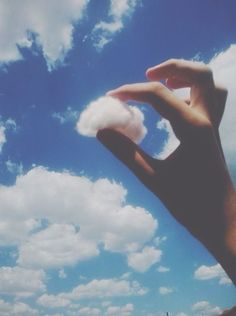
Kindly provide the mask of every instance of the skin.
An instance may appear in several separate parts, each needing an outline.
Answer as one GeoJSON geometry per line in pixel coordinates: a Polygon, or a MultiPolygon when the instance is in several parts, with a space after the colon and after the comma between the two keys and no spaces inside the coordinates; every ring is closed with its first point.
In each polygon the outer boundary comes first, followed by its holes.
{"type": "Polygon", "coordinates": [[[98,131],[97,138],[120,160],[162,201],[173,216],[196,238],[212,253],[228,274],[232,281],[236,284],[236,192],[233,186],[225,161],[219,137],[219,127],[224,110],[227,94],[226,90],[215,85],[211,70],[203,64],[181,60],[169,60],[146,71],[149,82],[124,85],[107,94],[123,101],[133,100],[152,105],[163,117],[169,120],[176,135],[180,141],[179,147],[168,157],[164,160],[157,160],[145,153],[141,148],[119,132],[109,129],[98,131]],[[183,87],[191,87],[190,100],[186,101],[178,99],[171,90],[183,87]],[[161,84],[160,80],[165,80],[165,84],[161,84]]]}

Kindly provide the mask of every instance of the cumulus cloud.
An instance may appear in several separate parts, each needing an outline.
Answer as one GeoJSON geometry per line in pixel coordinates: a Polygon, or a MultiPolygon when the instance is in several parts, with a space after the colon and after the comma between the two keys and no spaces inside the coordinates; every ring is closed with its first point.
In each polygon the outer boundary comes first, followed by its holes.
{"type": "Polygon", "coordinates": [[[85,260],[98,255],[99,253],[96,242],[83,238],[80,233],[76,233],[76,229],[73,225],[63,224],[52,224],[47,228],[33,235],[23,244],[19,248],[19,253],[18,264],[27,267],[42,267],[46,268],[55,267],[61,267],[65,265],[73,265],[78,262],[85,260]]]}
{"type": "Polygon", "coordinates": [[[106,315],[113,316],[128,316],[132,315],[134,308],[133,304],[129,303],[123,306],[109,306],[106,312],[106,315]]]}
{"type": "Polygon", "coordinates": [[[203,314],[207,316],[218,316],[223,311],[217,306],[213,306],[207,301],[200,301],[192,305],[192,311],[196,313],[196,315],[200,315],[199,316],[203,314]]]}
{"type": "Polygon", "coordinates": [[[29,305],[22,302],[16,302],[10,303],[3,301],[5,300],[0,299],[0,315],[3,316],[37,316],[39,315],[38,311],[30,307],[29,305]]]}
{"type": "Polygon", "coordinates": [[[136,107],[128,105],[121,101],[117,99],[110,97],[101,97],[95,101],[91,102],[81,114],[79,119],[77,123],[77,131],[81,134],[87,136],[96,136],[97,132],[102,129],[107,128],[111,128],[121,132],[131,139],[137,143],[141,142],[145,136],[147,132],[147,128],[143,125],[144,117],[143,113],[136,107]]]}
{"type": "Polygon", "coordinates": [[[100,52],[104,47],[104,46],[111,42],[115,34],[119,33],[124,27],[124,22],[125,18],[130,17],[133,13],[135,9],[140,2],[140,0],[110,0],[110,7],[108,15],[109,15],[109,21],[101,21],[96,24],[93,29],[91,36],[92,41],[95,48],[100,52]]]}
{"type": "Polygon", "coordinates": [[[128,265],[134,269],[139,272],[144,272],[148,270],[152,265],[160,261],[162,253],[162,251],[153,247],[146,246],[141,252],[134,252],[129,254],[128,257],[128,265]]]}
{"type": "Polygon", "coordinates": [[[35,294],[40,292],[45,291],[45,273],[41,270],[33,270],[21,268],[22,267],[0,267],[0,294],[13,295],[19,297],[29,297],[35,294]]]}
{"type": "Polygon", "coordinates": [[[70,300],[66,298],[59,294],[60,295],[52,295],[44,294],[38,298],[37,301],[38,304],[44,307],[53,308],[57,308],[64,307],[68,306],[71,302],[70,300]]]}
{"type": "Polygon", "coordinates": [[[35,0],[23,0],[21,1],[0,1],[0,19],[1,23],[0,32],[1,43],[0,62],[7,63],[22,59],[22,56],[19,47],[26,47],[31,48],[33,43],[33,38],[35,37],[36,45],[41,48],[49,69],[55,68],[58,63],[62,63],[67,53],[73,46],[73,38],[74,24],[83,18],[85,10],[90,0],[63,0],[59,2],[55,0],[50,1],[44,0],[39,1],[35,0]],[[14,16],[14,28],[12,22],[12,16],[14,16]],[[36,35],[32,37],[32,32],[36,35]]]}
{"type": "Polygon", "coordinates": [[[18,175],[14,186],[0,186],[0,196],[1,202],[0,209],[1,241],[3,245],[17,245],[19,252],[18,262],[21,266],[34,267],[57,267],[61,268],[65,265],[73,265],[77,262],[98,255],[100,245],[103,245],[104,249],[108,251],[127,253],[141,249],[148,241],[152,239],[157,227],[157,222],[146,209],[126,204],[126,196],[127,192],[122,185],[105,179],[100,179],[93,181],[83,176],[72,175],[67,172],[53,172],[41,167],[36,167],[23,175],[18,175]],[[48,226],[42,225],[42,220],[48,222],[48,226]],[[60,235],[62,230],[64,234],[60,235]]]}
{"type": "Polygon", "coordinates": [[[38,298],[37,303],[45,307],[55,308],[56,307],[63,307],[68,306],[74,301],[90,299],[108,299],[118,297],[141,296],[145,295],[148,291],[148,289],[143,287],[136,281],[123,280],[119,278],[114,278],[110,279],[95,279],[91,281],[86,284],[81,284],[72,289],[70,292],[63,292],[56,295],[52,295],[44,294],[38,298]]]}
{"type": "Polygon", "coordinates": [[[167,287],[161,286],[163,287],[159,287],[159,293],[162,295],[166,295],[172,293],[174,291],[173,288],[167,287]]]}
{"type": "Polygon", "coordinates": [[[219,263],[215,264],[217,265],[209,266],[203,265],[198,268],[197,269],[194,273],[194,278],[200,280],[204,280],[217,279],[219,280],[219,284],[225,285],[228,284],[232,284],[232,282],[224,271],[219,263]]]}

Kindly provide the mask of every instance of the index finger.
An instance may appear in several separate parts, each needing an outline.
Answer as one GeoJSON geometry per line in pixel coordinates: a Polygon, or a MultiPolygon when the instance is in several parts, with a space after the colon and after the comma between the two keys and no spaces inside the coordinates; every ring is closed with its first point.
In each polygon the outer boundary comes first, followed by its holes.
{"type": "Polygon", "coordinates": [[[199,62],[195,62],[183,60],[171,59],[160,64],[150,68],[145,72],[149,80],[154,81],[152,80],[158,81],[164,79],[175,78],[182,81],[189,86],[202,84],[204,81],[204,84],[211,85],[213,81],[212,70],[204,64],[199,62]]]}

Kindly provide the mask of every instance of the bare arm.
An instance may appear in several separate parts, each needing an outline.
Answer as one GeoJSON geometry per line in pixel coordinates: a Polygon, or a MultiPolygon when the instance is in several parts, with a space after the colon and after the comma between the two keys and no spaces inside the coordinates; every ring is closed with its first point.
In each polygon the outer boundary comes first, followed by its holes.
{"type": "Polygon", "coordinates": [[[132,170],[137,177],[156,195],[162,200],[173,216],[211,252],[220,263],[234,283],[236,283],[236,194],[224,158],[221,146],[218,129],[224,110],[227,93],[224,89],[216,87],[210,69],[199,63],[184,61],[170,60],[148,70],[147,75],[151,82],[126,85],[110,92],[110,95],[125,101],[134,100],[150,104],[165,118],[169,120],[177,137],[180,141],[180,145],[166,160],[158,160],[146,154],[143,150],[122,134],[108,129],[99,131],[97,137],[107,148],[132,170]],[[177,98],[169,88],[178,88],[187,86],[191,88],[191,97],[189,104],[177,98]],[[166,86],[160,83],[161,79],[166,79],[166,86]]]}

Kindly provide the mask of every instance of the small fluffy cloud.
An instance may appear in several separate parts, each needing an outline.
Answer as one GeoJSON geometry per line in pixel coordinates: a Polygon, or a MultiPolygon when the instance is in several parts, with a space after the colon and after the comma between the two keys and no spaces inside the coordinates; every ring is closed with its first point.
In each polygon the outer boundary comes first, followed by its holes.
{"type": "Polygon", "coordinates": [[[160,287],[159,288],[159,293],[162,295],[166,295],[172,293],[174,291],[173,288],[167,287],[162,287],[164,286],[160,287]]]}
{"type": "Polygon", "coordinates": [[[41,270],[29,270],[17,266],[15,267],[0,267],[0,294],[13,295],[19,297],[29,297],[35,294],[40,292],[45,291],[45,283],[44,285],[45,277],[45,273],[41,270]]]}
{"type": "Polygon", "coordinates": [[[170,268],[162,266],[159,266],[157,269],[158,272],[161,273],[169,272],[170,270],[170,268]]]}
{"type": "Polygon", "coordinates": [[[140,2],[140,0],[110,0],[110,4],[109,15],[110,20],[108,22],[104,21],[98,22],[93,29],[91,36],[93,43],[94,47],[100,52],[104,47],[106,45],[111,42],[115,34],[119,33],[124,27],[124,22],[125,18],[130,17],[133,13],[135,9],[140,2]]]}
{"type": "Polygon", "coordinates": [[[95,101],[91,102],[81,114],[79,119],[77,123],[77,131],[81,134],[87,136],[96,136],[97,132],[102,129],[107,128],[111,128],[121,132],[131,139],[137,143],[141,142],[145,136],[147,132],[147,128],[143,125],[144,117],[143,113],[135,106],[130,106],[119,100],[111,97],[101,97],[95,101]]]}
{"type": "Polygon", "coordinates": [[[111,316],[128,316],[132,315],[134,308],[133,304],[129,303],[123,306],[109,306],[106,312],[106,315],[111,316]]]}
{"type": "Polygon", "coordinates": [[[21,1],[0,1],[0,19],[1,23],[0,32],[1,43],[0,62],[7,63],[22,59],[22,56],[19,47],[24,47],[31,48],[35,37],[36,45],[41,48],[49,69],[55,68],[58,63],[62,63],[67,53],[73,47],[73,38],[74,24],[83,18],[85,10],[90,0],[63,0],[59,2],[55,0],[50,1],[44,0],[39,1],[35,0],[23,0],[21,1]],[[12,23],[12,16],[14,16],[14,27],[12,23]],[[32,36],[33,32],[36,36],[32,36]]]}
{"type": "Polygon", "coordinates": [[[209,266],[203,265],[198,268],[194,273],[194,278],[200,280],[204,280],[217,279],[219,280],[219,284],[232,284],[232,282],[224,271],[219,263],[215,264],[217,265],[209,266]]]}
{"type": "Polygon", "coordinates": [[[67,275],[64,270],[65,269],[60,269],[58,273],[59,278],[64,279],[68,276],[67,275]]]}
{"type": "Polygon", "coordinates": [[[108,251],[125,253],[136,252],[152,239],[157,228],[157,221],[145,209],[126,204],[126,198],[127,192],[122,185],[105,179],[100,179],[93,181],[83,176],[72,175],[67,172],[53,172],[41,167],[35,167],[25,174],[18,175],[15,184],[11,186],[0,186],[0,239],[2,245],[17,245],[19,254],[18,262],[21,266],[34,267],[54,267],[61,268],[65,265],[71,265],[98,255],[100,246],[108,251]],[[48,226],[42,225],[42,220],[48,222],[48,226]]]}
{"type": "Polygon", "coordinates": [[[162,251],[154,247],[150,247],[146,246],[141,252],[135,252],[128,255],[128,265],[134,269],[139,272],[144,272],[148,270],[152,265],[160,261],[162,253],[162,251]]]}
{"type": "Polygon", "coordinates": [[[202,301],[198,302],[193,305],[192,306],[192,311],[196,313],[196,315],[203,315],[201,314],[208,316],[218,316],[222,312],[220,308],[217,306],[213,306],[207,301],[202,301]]]}

